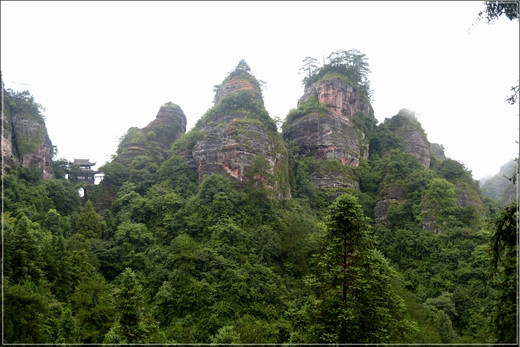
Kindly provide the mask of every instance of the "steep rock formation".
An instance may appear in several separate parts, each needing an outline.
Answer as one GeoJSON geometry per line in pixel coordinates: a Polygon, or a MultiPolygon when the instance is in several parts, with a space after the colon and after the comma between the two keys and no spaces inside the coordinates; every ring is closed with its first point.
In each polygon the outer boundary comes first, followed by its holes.
{"type": "Polygon", "coordinates": [[[309,114],[309,115],[296,119],[288,129],[284,133],[284,137],[288,140],[294,141],[299,145],[299,156],[313,155],[318,159],[328,159],[337,160],[344,164],[352,166],[358,166],[360,158],[366,157],[366,151],[362,155],[360,145],[360,135],[350,123],[346,116],[337,115],[332,113],[326,116],[314,113],[309,114]]]}
{"type": "MultiPolygon", "coordinates": [[[[297,109],[290,112],[284,125],[283,135],[286,140],[295,142],[299,148],[298,157],[313,156],[319,160],[334,160],[353,167],[358,167],[361,158],[368,158],[368,145],[365,139],[365,133],[355,124],[354,120],[363,117],[373,118],[373,111],[366,97],[360,94],[357,88],[346,82],[331,78],[325,78],[305,87],[304,94],[299,100],[297,109]]],[[[358,187],[358,183],[353,178],[327,175],[316,173],[310,177],[314,184],[321,188],[336,187],[358,187]]]]}
{"type": "Polygon", "coordinates": [[[402,140],[402,147],[404,151],[415,156],[424,167],[428,169],[430,166],[430,144],[427,139],[427,137],[419,121],[418,121],[413,113],[403,108],[397,115],[392,118],[394,122],[394,131],[402,140]]]}
{"type": "Polygon", "coordinates": [[[134,128],[129,129],[119,145],[117,153],[120,159],[124,162],[129,163],[137,156],[142,155],[150,155],[154,156],[156,160],[164,160],[167,152],[173,142],[186,132],[186,117],[180,107],[174,103],[168,102],[161,106],[155,119],[142,129],[134,128]]]}
{"type": "Polygon", "coordinates": [[[19,160],[16,154],[16,150],[13,146],[12,127],[11,117],[7,117],[7,114],[3,114],[2,117],[1,145],[1,153],[3,161],[2,175],[6,174],[9,170],[18,167],[20,164],[19,160]]]}
{"type": "Polygon", "coordinates": [[[463,208],[468,206],[479,207],[480,203],[473,197],[471,195],[466,189],[462,188],[457,190],[457,206],[461,207],[463,208]]]}
{"type": "Polygon", "coordinates": [[[185,136],[195,138],[192,142],[184,148],[179,148],[183,156],[196,168],[200,183],[207,177],[213,174],[227,175],[239,182],[256,184],[267,189],[279,198],[290,197],[290,191],[288,183],[288,160],[287,151],[273,121],[269,116],[264,107],[259,84],[247,69],[236,68],[224,81],[219,87],[216,93],[215,104],[198,122],[195,127],[185,136]]]}
{"type": "Polygon", "coordinates": [[[430,145],[425,135],[421,132],[415,129],[403,128],[397,133],[403,138],[403,149],[405,152],[413,154],[425,168],[430,168],[430,145]]]}
{"type": "Polygon", "coordinates": [[[171,102],[168,102],[161,106],[155,119],[148,124],[143,130],[145,134],[151,131],[155,132],[157,141],[163,148],[168,149],[170,148],[171,144],[186,132],[186,128],[187,122],[186,117],[181,108],[177,105],[171,102]]]}
{"type": "Polygon", "coordinates": [[[346,187],[355,188],[359,188],[359,183],[355,180],[351,178],[346,175],[342,175],[341,173],[331,172],[317,172],[311,175],[311,181],[319,188],[337,188],[346,187]]]}
{"type": "Polygon", "coordinates": [[[42,174],[44,179],[49,178],[53,176],[52,164],[53,150],[53,145],[48,135],[45,124],[41,124],[30,119],[25,119],[16,114],[13,118],[13,137],[17,145],[20,156],[20,162],[23,167],[36,167],[42,169],[42,174]],[[21,143],[25,144],[30,143],[26,147],[21,143]]]}
{"type": "Polygon", "coordinates": [[[351,116],[358,112],[364,113],[368,115],[373,113],[372,107],[364,96],[359,93],[358,89],[346,82],[331,78],[332,79],[325,78],[306,87],[305,86],[304,95],[300,98],[299,103],[304,103],[315,93],[317,94],[319,102],[327,106],[331,112],[339,116],[351,116]]]}
{"type": "Polygon", "coordinates": [[[439,161],[447,160],[445,155],[443,146],[439,144],[435,143],[430,143],[430,156],[436,157],[435,158],[439,161]]]}
{"type": "Polygon", "coordinates": [[[231,79],[220,85],[216,92],[215,99],[215,104],[218,104],[222,99],[231,94],[237,94],[241,91],[249,91],[252,100],[259,102],[263,105],[263,100],[262,96],[261,91],[257,86],[255,86],[253,81],[245,79],[231,79]]]}
{"type": "Polygon", "coordinates": [[[49,137],[43,116],[40,113],[40,106],[34,102],[33,97],[27,92],[16,93],[10,90],[6,91],[2,86],[3,92],[2,96],[3,110],[2,124],[1,151],[4,162],[4,166],[2,169],[2,174],[6,174],[10,169],[14,169],[20,166],[27,167],[35,167],[41,169],[43,178],[48,178],[53,176],[52,161],[54,150],[52,143],[49,137]]]}

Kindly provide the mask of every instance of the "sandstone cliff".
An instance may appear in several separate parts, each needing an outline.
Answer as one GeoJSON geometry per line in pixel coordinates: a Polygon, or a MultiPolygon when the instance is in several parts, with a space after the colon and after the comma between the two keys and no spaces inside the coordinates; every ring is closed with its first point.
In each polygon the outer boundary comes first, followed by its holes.
{"type": "Polygon", "coordinates": [[[250,74],[248,66],[241,63],[234,71],[227,76],[216,92],[215,104],[197,123],[195,127],[186,136],[193,139],[188,145],[179,149],[183,156],[188,160],[198,173],[199,183],[212,174],[227,175],[244,184],[250,183],[264,187],[280,198],[291,196],[288,181],[288,160],[287,151],[274,122],[269,116],[264,107],[260,85],[254,76],[250,74]]]}
{"type": "MultiPolygon", "coordinates": [[[[357,88],[338,78],[326,77],[318,81],[306,86],[304,92],[298,103],[298,108],[290,112],[283,127],[283,136],[288,141],[294,141],[299,148],[298,157],[312,156],[319,160],[333,160],[352,167],[357,167],[361,159],[368,157],[368,143],[364,129],[360,125],[360,119],[369,119],[375,124],[372,108],[369,103],[367,98],[359,92],[357,88]]],[[[321,188],[336,187],[358,187],[358,183],[351,177],[342,177],[325,173],[316,172],[310,177],[314,184],[321,188]]]]}
{"type": "Polygon", "coordinates": [[[1,150],[4,163],[2,170],[2,174],[7,173],[10,169],[14,169],[20,166],[27,167],[35,167],[41,169],[43,178],[48,178],[53,176],[52,163],[52,159],[54,152],[53,146],[48,134],[44,119],[40,112],[40,105],[36,104],[33,97],[27,91],[23,92],[15,92],[11,90],[5,90],[2,85],[3,94],[2,95],[2,125],[1,150]]]}
{"type": "Polygon", "coordinates": [[[132,128],[126,133],[118,147],[118,157],[124,162],[129,163],[136,157],[140,155],[150,155],[157,161],[161,161],[165,159],[167,151],[175,140],[185,133],[187,120],[181,108],[172,102],[168,102],[161,106],[155,119],[142,129],[132,128]]]}

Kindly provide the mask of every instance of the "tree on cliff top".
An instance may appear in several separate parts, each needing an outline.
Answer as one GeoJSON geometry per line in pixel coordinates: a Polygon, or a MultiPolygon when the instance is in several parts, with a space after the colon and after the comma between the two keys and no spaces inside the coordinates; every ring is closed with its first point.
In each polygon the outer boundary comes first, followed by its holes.
{"type": "Polygon", "coordinates": [[[338,50],[329,54],[327,63],[320,68],[316,65],[317,61],[315,58],[307,57],[303,60],[304,66],[300,70],[309,73],[302,80],[303,84],[307,86],[322,79],[324,76],[332,74],[343,76],[348,79],[348,82],[359,88],[360,92],[368,98],[371,96],[370,83],[367,76],[370,72],[367,56],[356,49],[338,50]]]}
{"type": "Polygon", "coordinates": [[[243,59],[241,59],[238,64],[236,68],[235,67],[235,71],[245,71],[249,73],[251,72],[251,70],[249,66],[245,60],[243,59]]]}

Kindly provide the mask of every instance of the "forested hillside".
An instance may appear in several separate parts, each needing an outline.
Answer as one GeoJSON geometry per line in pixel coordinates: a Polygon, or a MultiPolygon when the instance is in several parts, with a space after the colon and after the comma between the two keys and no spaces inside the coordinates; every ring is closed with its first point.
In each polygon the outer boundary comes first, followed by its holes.
{"type": "MultiPolygon", "coordinates": [[[[516,273],[518,204],[514,202],[502,209],[492,198],[483,199],[479,186],[462,163],[444,156],[441,145],[431,144],[415,114],[405,108],[379,124],[372,113],[368,58],[357,50],[333,52],[322,67],[312,57],[305,60],[304,94],[279,129],[264,107],[261,85],[244,60],[216,88],[215,103],[186,134],[186,118],[179,105],[169,102],[162,105],[156,118],[145,129],[132,128],[123,136],[113,160],[100,168],[105,179],[80,200],[78,186],[63,177],[74,170],[64,159],[52,161],[53,177],[43,177],[41,168],[33,165],[14,165],[3,177],[4,343],[215,343],[219,344],[270,343],[517,343],[516,273]]],[[[3,105],[14,96],[12,91],[4,91],[3,105]]],[[[25,97],[22,102],[35,106],[33,98],[25,97]]]]}

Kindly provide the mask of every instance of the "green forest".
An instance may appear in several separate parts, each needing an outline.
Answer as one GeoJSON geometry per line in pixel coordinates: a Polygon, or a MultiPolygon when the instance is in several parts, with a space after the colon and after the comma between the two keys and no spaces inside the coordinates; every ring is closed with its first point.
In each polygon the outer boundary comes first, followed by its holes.
{"type": "MultiPolygon", "coordinates": [[[[215,90],[236,80],[249,82],[257,92],[242,91],[215,98],[216,103],[191,130],[164,149],[155,131],[143,132],[133,127],[124,135],[114,158],[99,169],[105,174],[101,184],[90,186],[84,199],[77,194],[81,184],[65,178],[77,175],[78,169],[64,159],[52,158],[53,177],[44,180],[39,167],[15,167],[3,176],[3,335],[5,343],[104,344],[189,343],[211,344],[389,343],[428,344],[517,342],[517,251],[518,203],[483,196],[478,183],[461,162],[432,155],[427,168],[408,149],[404,136],[409,132],[425,134],[413,112],[404,109],[379,124],[371,114],[349,115],[360,139],[359,165],[353,166],[303,153],[295,142],[283,138],[259,98],[261,85],[243,60],[215,90]],[[242,182],[222,172],[201,175],[185,156],[203,140],[210,140],[206,129],[226,126],[226,135],[251,139],[244,146],[256,146],[250,129],[263,129],[285,164],[268,171],[268,160],[259,156],[242,182]],[[321,188],[314,183],[317,173],[347,177],[358,185],[321,188]],[[224,124],[220,117],[231,114],[240,115],[240,120],[224,124]],[[390,201],[383,214],[376,213],[384,199],[390,201]],[[139,153],[124,152],[139,143],[139,153]],[[461,197],[473,203],[460,204],[461,197]],[[399,198],[389,198],[397,190],[399,198]]],[[[362,99],[370,100],[367,57],[355,50],[332,53],[326,65],[318,68],[310,57],[304,60],[305,85],[332,78],[359,89],[362,99]]],[[[2,104],[9,116],[23,111],[44,122],[39,106],[30,94],[5,90],[2,104]]],[[[285,130],[295,121],[311,114],[320,119],[330,114],[314,95],[290,112],[281,128],[285,130]]],[[[179,108],[172,102],[162,107],[179,108]]]]}

